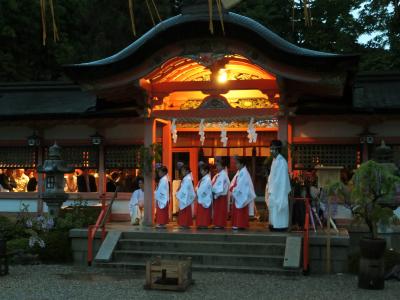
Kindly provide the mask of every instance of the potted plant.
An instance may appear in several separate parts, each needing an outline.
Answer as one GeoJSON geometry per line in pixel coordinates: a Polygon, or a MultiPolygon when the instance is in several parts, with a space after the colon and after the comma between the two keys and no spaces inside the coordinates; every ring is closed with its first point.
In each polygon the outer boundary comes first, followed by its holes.
{"type": "Polygon", "coordinates": [[[386,240],[378,237],[378,224],[389,225],[395,218],[393,210],[383,204],[393,201],[397,186],[400,182],[400,177],[395,175],[395,169],[389,165],[381,164],[371,160],[358,167],[347,187],[341,183],[333,183],[328,188],[328,196],[345,197],[349,201],[354,217],[354,221],[364,223],[368,226],[369,231],[369,235],[364,237],[360,241],[360,259],[359,280],[358,284],[360,288],[373,289],[384,289],[384,265],[383,258],[386,247],[386,240]]]}

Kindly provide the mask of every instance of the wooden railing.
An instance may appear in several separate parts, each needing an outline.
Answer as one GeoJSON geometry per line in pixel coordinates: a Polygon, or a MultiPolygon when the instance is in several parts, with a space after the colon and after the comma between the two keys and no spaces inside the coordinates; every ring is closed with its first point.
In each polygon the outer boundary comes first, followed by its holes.
{"type": "Polygon", "coordinates": [[[94,225],[89,225],[88,230],[88,243],[87,262],[90,267],[93,260],[93,242],[97,232],[101,227],[101,238],[103,242],[106,235],[106,224],[110,216],[113,204],[118,194],[118,187],[117,187],[109,204],[107,206],[107,197],[105,193],[100,196],[101,200],[101,211],[94,225]]]}

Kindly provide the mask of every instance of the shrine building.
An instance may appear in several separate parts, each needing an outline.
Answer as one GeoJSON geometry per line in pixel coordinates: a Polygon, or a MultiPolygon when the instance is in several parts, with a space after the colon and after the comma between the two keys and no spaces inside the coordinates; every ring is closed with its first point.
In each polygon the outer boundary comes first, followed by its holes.
{"type": "MultiPolygon", "coordinates": [[[[128,220],[128,201],[134,188],[133,181],[145,163],[142,150],[156,143],[161,151],[158,161],[168,167],[171,179],[177,179],[177,162],[189,163],[196,185],[198,178],[198,161],[214,164],[216,157],[226,157],[230,162],[236,155],[249,157],[249,169],[253,179],[259,203],[263,203],[270,141],[279,138],[285,145],[290,171],[293,177],[308,178],[318,165],[342,167],[342,177],[346,177],[363,162],[373,157],[375,148],[383,141],[392,149],[388,160],[400,166],[400,74],[388,73],[373,73],[365,74],[358,72],[359,55],[326,53],[302,48],[288,42],[254,20],[228,11],[223,12],[224,31],[216,14],[214,18],[214,33],[210,34],[208,10],[183,8],[182,13],[161,22],[126,48],[111,56],[97,61],[64,66],[65,74],[70,78],[69,82],[0,83],[0,167],[1,171],[23,169],[25,174],[37,180],[37,185],[28,192],[0,192],[0,211],[4,213],[19,212],[22,203],[27,204],[30,212],[42,212],[48,209],[41,199],[44,178],[35,169],[46,159],[49,146],[55,142],[62,147],[64,160],[80,172],[88,171],[95,179],[95,185],[79,190],[75,187],[65,187],[70,194],[70,201],[84,199],[96,205],[101,194],[107,193],[107,180],[116,171],[128,182],[119,194],[112,211],[113,220],[128,220]]],[[[145,196],[146,223],[152,223],[153,173],[144,174],[146,183],[145,196]]],[[[234,176],[234,165],[229,163],[229,176],[234,176]]]]}

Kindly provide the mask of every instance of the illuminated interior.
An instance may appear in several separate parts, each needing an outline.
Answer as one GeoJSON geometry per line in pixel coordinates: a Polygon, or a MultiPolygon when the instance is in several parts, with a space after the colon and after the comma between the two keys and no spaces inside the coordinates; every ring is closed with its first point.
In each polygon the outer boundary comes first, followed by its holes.
{"type": "Polygon", "coordinates": [[[279,93],[276,84],[276,77],[242,56],[238,55],[225,55],[203,54],[196,57],[177,57],[169,60],[146,76],[141,80],[141,84],[152,96],[156,100],[153,104],[153,110],[187,110],[199,108],[207,97],[214,96],[225,99],[231,108],[240,108],[244,109],[255,108],[278,109],[279,93]]]}

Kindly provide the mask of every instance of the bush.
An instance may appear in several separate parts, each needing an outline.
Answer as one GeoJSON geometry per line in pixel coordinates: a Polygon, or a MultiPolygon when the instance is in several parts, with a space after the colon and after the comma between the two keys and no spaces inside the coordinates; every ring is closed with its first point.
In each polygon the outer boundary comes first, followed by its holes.
{"type": "Polygon", "coordinates": [[[0,237],[2,237],[6,239],[6,240],[10,240],[14,237],[15,233],[15,224],[8,218],[4,216],[0,216],[0,237]]]}
{"type": "Polygon", "coordinates": [[[63,263],[71,261],[72,254],[69,237],[69,231],[62,231],[56,230],[54,231],[50,231],[42,235],[42,240],[43,239],[45,243],[45,247],[41,248],[37,246],[35,248],[35,252],[39,254],[40,261],[47,262],[63,263]]]}
{"type": "Polygon", "coordinates": [[[24,238],[16,238],[8,241],[7,244],[7,252],[11,253],[20,252],[31,252],[32,249],[29,246],[29,238],[28,238],[22,237],[24,238]]]}

